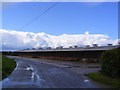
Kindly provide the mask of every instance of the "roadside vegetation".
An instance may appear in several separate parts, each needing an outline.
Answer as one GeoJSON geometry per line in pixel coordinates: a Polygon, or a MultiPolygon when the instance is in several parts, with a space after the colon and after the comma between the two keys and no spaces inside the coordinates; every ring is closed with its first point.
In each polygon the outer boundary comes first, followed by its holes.
{"type": "Polygon", "coordinates": [[[109,78],[109,77],[104,75],[100,72],[95,72],[93,73],[85,74],[85,76],[87,76],[94,80],[95,81],[105,85],[107,85],[113,88],[120,88],[120,80],[118,80],[115,78],[109,78]]]}
{"type": "Polygon", "coordinates": [[[108,76],[108,77],[120,79],[120,47],[112,50],[110,50],[106,51],[102,53],[101,60],[101,73],[102,73],[108,76]]]}
{"type": "Polygon", "coordinates": [[[2,53],[0,53],[0,82],[2,79],[2,53]]]}
{"type": "Polygon", "coordinates": [[[120,47],[112,50],[110,50],[106,51],[102,53],[101,58],[101,71],[93,73],[85,74],[87,76],[96,81],[106,85],[109,85],[114,88],[120,88],[120,47]]]}
{"type": "Polygon", "coordinates": [[[1,59],[0,61],[2,61],[2,80],[3,79],[9,76],[12,72],[16,66],[16,62],[12,59],[8,58],[4,56],[2,56],[2,60],[1,59]]]}

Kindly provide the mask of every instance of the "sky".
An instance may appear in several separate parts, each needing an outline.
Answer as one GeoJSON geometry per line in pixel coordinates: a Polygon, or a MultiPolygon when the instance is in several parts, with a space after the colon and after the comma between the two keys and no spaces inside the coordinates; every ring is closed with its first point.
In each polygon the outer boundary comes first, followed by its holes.
{"type": "Polygon", "coordinates": [[[119,2],[119,0],[2,0],[2,2],[57,2],[55,1],[60,2],[119,2]]]}
{"type": "MultiPolygon", "coordinates": [[[[108,44],[118,45],[118,3],[116,2],[56,2],[7,2],[3,2],[2,5],[2,26],[0,30],[0,34],[2,31],[2,41],[0,40],[1,45],[3,50],[19,50],[29,48],[37,48],[41,47],[43,48],[50,47],[55,48],[61,46],[65,47],[74,46],[76,45],[80,47],[84,47],[84,46],[88,45],[92,46],[93,44],[97,44],[100,46],[105,46],[108,44]]],[[[9,0],[12,1],[14,0],[9,0]]]]}
{"type": "Polygon", "coordinates": [[[93,45],[94,44],[98,44],[98,46],[107,46],[109,44],[118,45],[118,39],[112,40],[113,39],[109,39],[109,36],[102,34],[90,34],[87,32],[83,33],[85,34],[80,34],[74,35],[64,34],[57,36],[44,33],[35,33],[19,31],[12,31],[1,29],[0,30],[1,30],[3,35],[2,36],[3,40],[2,41],[2,49],[5,50],[21,50],[29,48],[30,49],[35,48],[37,49],[41,47],[41,48],[45,48],[49,47],[54,48],[58,47],[63,46],[63,48],[69,48],[70,46],[74,47],[75,46],[82,47],[86,47],[86,45],[90,45],[91,48],[93,45]]]}
{"type": "Polygon", "coordinates": [[[93,2],[58,2],[54,7],[49,10],[43,15],[34,21],[24,28],[22,30],[21,27],[22,27],[27,23],[37,16],[38,16],[48,8],[56,2],[21,2],[17,3],[13,2],[14,3],[6,2],[3,3],[2,13],[3,17],[2,18],[2,28],[8,30],[22,31],[27,32],[31,32],[38,33],[43,32],[52,35],[72,34],[81,34],[87,31],[92,34],[102,34],[109,35],[111,39],[117,39],[118,37],[118,9],[117,2],[93,2]]]}

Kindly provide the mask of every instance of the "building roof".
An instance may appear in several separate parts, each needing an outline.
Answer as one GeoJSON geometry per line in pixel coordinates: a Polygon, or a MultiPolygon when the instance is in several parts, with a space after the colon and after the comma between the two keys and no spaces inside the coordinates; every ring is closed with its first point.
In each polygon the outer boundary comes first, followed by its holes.
{"type": "Polygon", "coordinates": [[[54,49],[41,49],[29,50],[25,50],[15,51],[18,52],[48,52],[61,51],[102,51],[109,50],[120,47],[117,45],[115,46],[108,46],[94,47],[86,47],[72,48],[68,48],[54,49]]]}

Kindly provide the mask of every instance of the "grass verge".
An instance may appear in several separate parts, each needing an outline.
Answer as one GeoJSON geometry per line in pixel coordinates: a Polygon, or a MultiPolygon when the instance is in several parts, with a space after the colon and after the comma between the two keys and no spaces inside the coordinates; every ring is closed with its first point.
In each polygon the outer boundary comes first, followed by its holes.
{"type": "Polygon", "coordinates": [[[2,76],[2,80],[10,75],[16,66],[16,62],[12,59],[8,58],[4,56],[2,56],[2,60],[1,59],[0,61],[2,61],[2,76]]]}
{"type": "Polygon", "coordinates": [[[2,53],[0,53],[0,82],[2,79],[2,53]]]}
{"type": "Polygon", "coordinates": [[[93,73],[85,74],[85,76],[87,76],[94,80],[95,81],[102,83],[100,84],[108,85],[114,88],[120,88],[120,80],[114,79],[115,78],[110,78],[104,75],[100,72],[95,72],[93,73]]]}

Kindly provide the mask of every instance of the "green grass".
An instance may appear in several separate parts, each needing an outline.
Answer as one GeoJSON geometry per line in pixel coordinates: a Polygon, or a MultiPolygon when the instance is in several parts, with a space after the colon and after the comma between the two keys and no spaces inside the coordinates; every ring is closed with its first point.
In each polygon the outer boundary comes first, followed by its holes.
{"type": "Polygon", "coordinates": [[[93,72],[95,73],[84,74],[89,77],[95,81],[100,82],[102,84],[108,85],[114,88],[120,88],[120,80],[118,80],[114,78],[110,78],[104,75],[100,72],[93,72]]]}
{"type": "Polygon", "coordinates": [[[2,61],[2,80],[3,79],[9,76],[12,72],[16,66],[16,62],[12,59],[8,58],[4,56],[2,56],[2,60],[1,59],[0,61],[2,61]]]}

